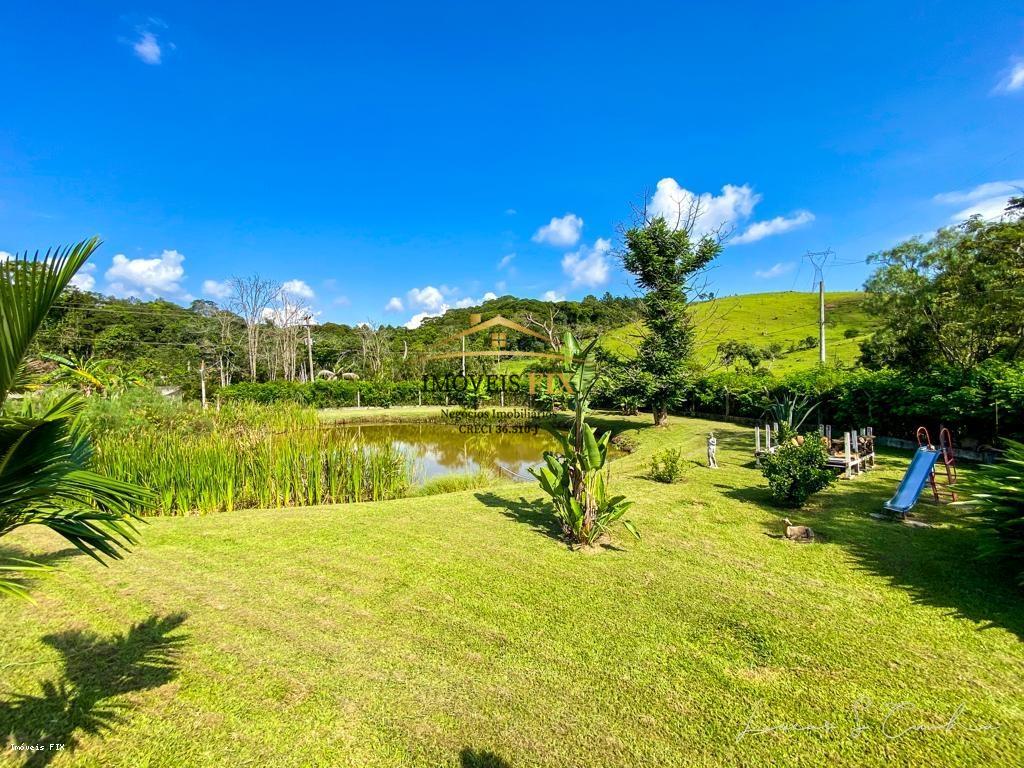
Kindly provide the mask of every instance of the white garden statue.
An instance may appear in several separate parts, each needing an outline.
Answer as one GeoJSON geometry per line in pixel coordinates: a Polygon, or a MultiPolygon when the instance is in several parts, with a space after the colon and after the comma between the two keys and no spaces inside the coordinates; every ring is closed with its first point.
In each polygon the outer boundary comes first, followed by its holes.
{"type": "Polygon", "coordinates": [[[718,468],[717,459],[717,440],[713,432],[708,433],[707,446],[707,450],[708,464],[709,468],[718,468]]]}

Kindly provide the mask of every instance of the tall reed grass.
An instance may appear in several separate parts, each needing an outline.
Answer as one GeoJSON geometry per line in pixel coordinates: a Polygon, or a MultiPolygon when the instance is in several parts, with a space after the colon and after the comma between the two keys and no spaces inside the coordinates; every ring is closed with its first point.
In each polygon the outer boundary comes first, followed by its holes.
{"type": "Polygon", "coordinates": [[[107,475],[141,484],[155,492],[153,506],[142,513],[170,515],[217,512],[243,508],[297,506],[389,499],[404,495],[410,484],[411,470],[404,456],[390,447],[364,446],[332,429],[320,425],[315,410],[292,405],[262,406],[247,403],[233,404],[217,413],[179,404],[169,408],[161,403],[149,403],[151,413],[140,413],[141,402],[127,414],[101,405],[97,413],[86,414],[98,425],[96,468],[107,475]]]}

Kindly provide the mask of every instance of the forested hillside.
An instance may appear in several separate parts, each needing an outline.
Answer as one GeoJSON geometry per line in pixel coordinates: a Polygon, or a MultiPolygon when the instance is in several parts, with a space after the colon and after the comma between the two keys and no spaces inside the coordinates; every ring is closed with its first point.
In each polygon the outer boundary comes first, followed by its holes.
{"type": "MultiPolygon", "coordinates": [[[[198,391],[200,366],[205,364],[208,388],[249,379],[246,324],[237,310],[199,299],[187,307],[161,300],[117,299],[70,288],[54,308],[36,340],[34,352],[37,357],[58,355],[69,359],[83,370],[98,369],[118,379],[145,379],[157,384],[182,387],[188,395],[198,391]]],[[[422,372],[418,366],[420,357],[444,339],[469,326],[471,313],[483,313],[486,318],[500,313],[546,335],[570,328],[583,337],[602,334],[636,321],[636,299],[606,296],[589,296],[581,301],[548,302],[505,296],[487,302],[483,307],[451,309],[441,317],[427,318],[419,328],[328,323],[310,325],[314,372],[353,373],[363,378],[417,378],[422,372]]],[[[305,328],[300,320],[283,327],[274,323],[271,312],[261,325],[257,367],[257,380],[299,379],[306,376],[305,328]]],[[[472,339],[470,344],[486,344],[486,339],[472,339]]]]}

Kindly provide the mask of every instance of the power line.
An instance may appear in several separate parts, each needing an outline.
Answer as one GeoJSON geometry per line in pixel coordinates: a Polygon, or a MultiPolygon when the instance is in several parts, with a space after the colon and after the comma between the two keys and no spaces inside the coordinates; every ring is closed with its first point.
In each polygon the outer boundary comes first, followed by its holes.
{"type": "MultiPolygon", "coordinates": [[[[117,339],[108,341],[113,346],[124,344],[131,344],[147,346],[176,346],[181,347],[198,346],[202,341],[188,342],[156,341],[149,341],[134,339],[117,339]]],[[[88,338],[88,339],[78,336],[73,337],[65,337],[54,340],[60,342],[81,342],[93,344],[97,344],[97,337],[88,338]]],[[[219,343],[217,342],[208,342],[211,343],[219,343]]]]}
{"type": "MultiPolygon", "coordinates": [[[[150,315],[163,317],[174,316],[173,310],[159,310],[133,306],[123,307],[99,306],[88,306],[56,303],[54,307],[70,310],[75,310],[89,312],[104,312],[120,314],[150,315]]],[[[194,318],[211,319],[213,318],[196,313],[186,308],[178,307],[180,311],[194,318]]]]}
{"type": "Polygon", "coordinates": [[[835,253],[830,247],[825,250],[816,252],[810,251],[805,253],[804,258],[812,264],[814,268],[814,273],[811,291],[815,289],[820,283],[824,281],[824,268],[830,264],[834,265],[835,261],[835,253]]]}

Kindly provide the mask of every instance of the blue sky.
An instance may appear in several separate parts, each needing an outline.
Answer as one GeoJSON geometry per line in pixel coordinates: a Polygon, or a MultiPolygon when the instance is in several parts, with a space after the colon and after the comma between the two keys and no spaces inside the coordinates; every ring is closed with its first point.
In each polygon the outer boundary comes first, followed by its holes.
{"type": "Polygon", "coordinates": [[[0,129],[0,249],[11,252],[101,235],[106,242],[82,284],[121,295],[219,298],[228,276],[258,273],[285,283],[324,320],[402,323],[495,293],[538,297],[633,292],[614,258],[617,226],[645,196],[656,207],[693,193],[707,196],[708,220],[731,225],[736,233],[712,275],[719,294],[810,288],[811,271],[800,259],[807,250],[834,249],[837,264],[826,273],[830,289],[856,289],[867,275],[862,258],[907,236],[932,230],[968,209],[991,213],[1024,177],[1024,9],[1011,2],[950,3],[702,4],[517,3],[347,4],[176,3],[145,5],[84,1],[5,4],[0,9],[0,74],[6,106],[0,129]]]}

